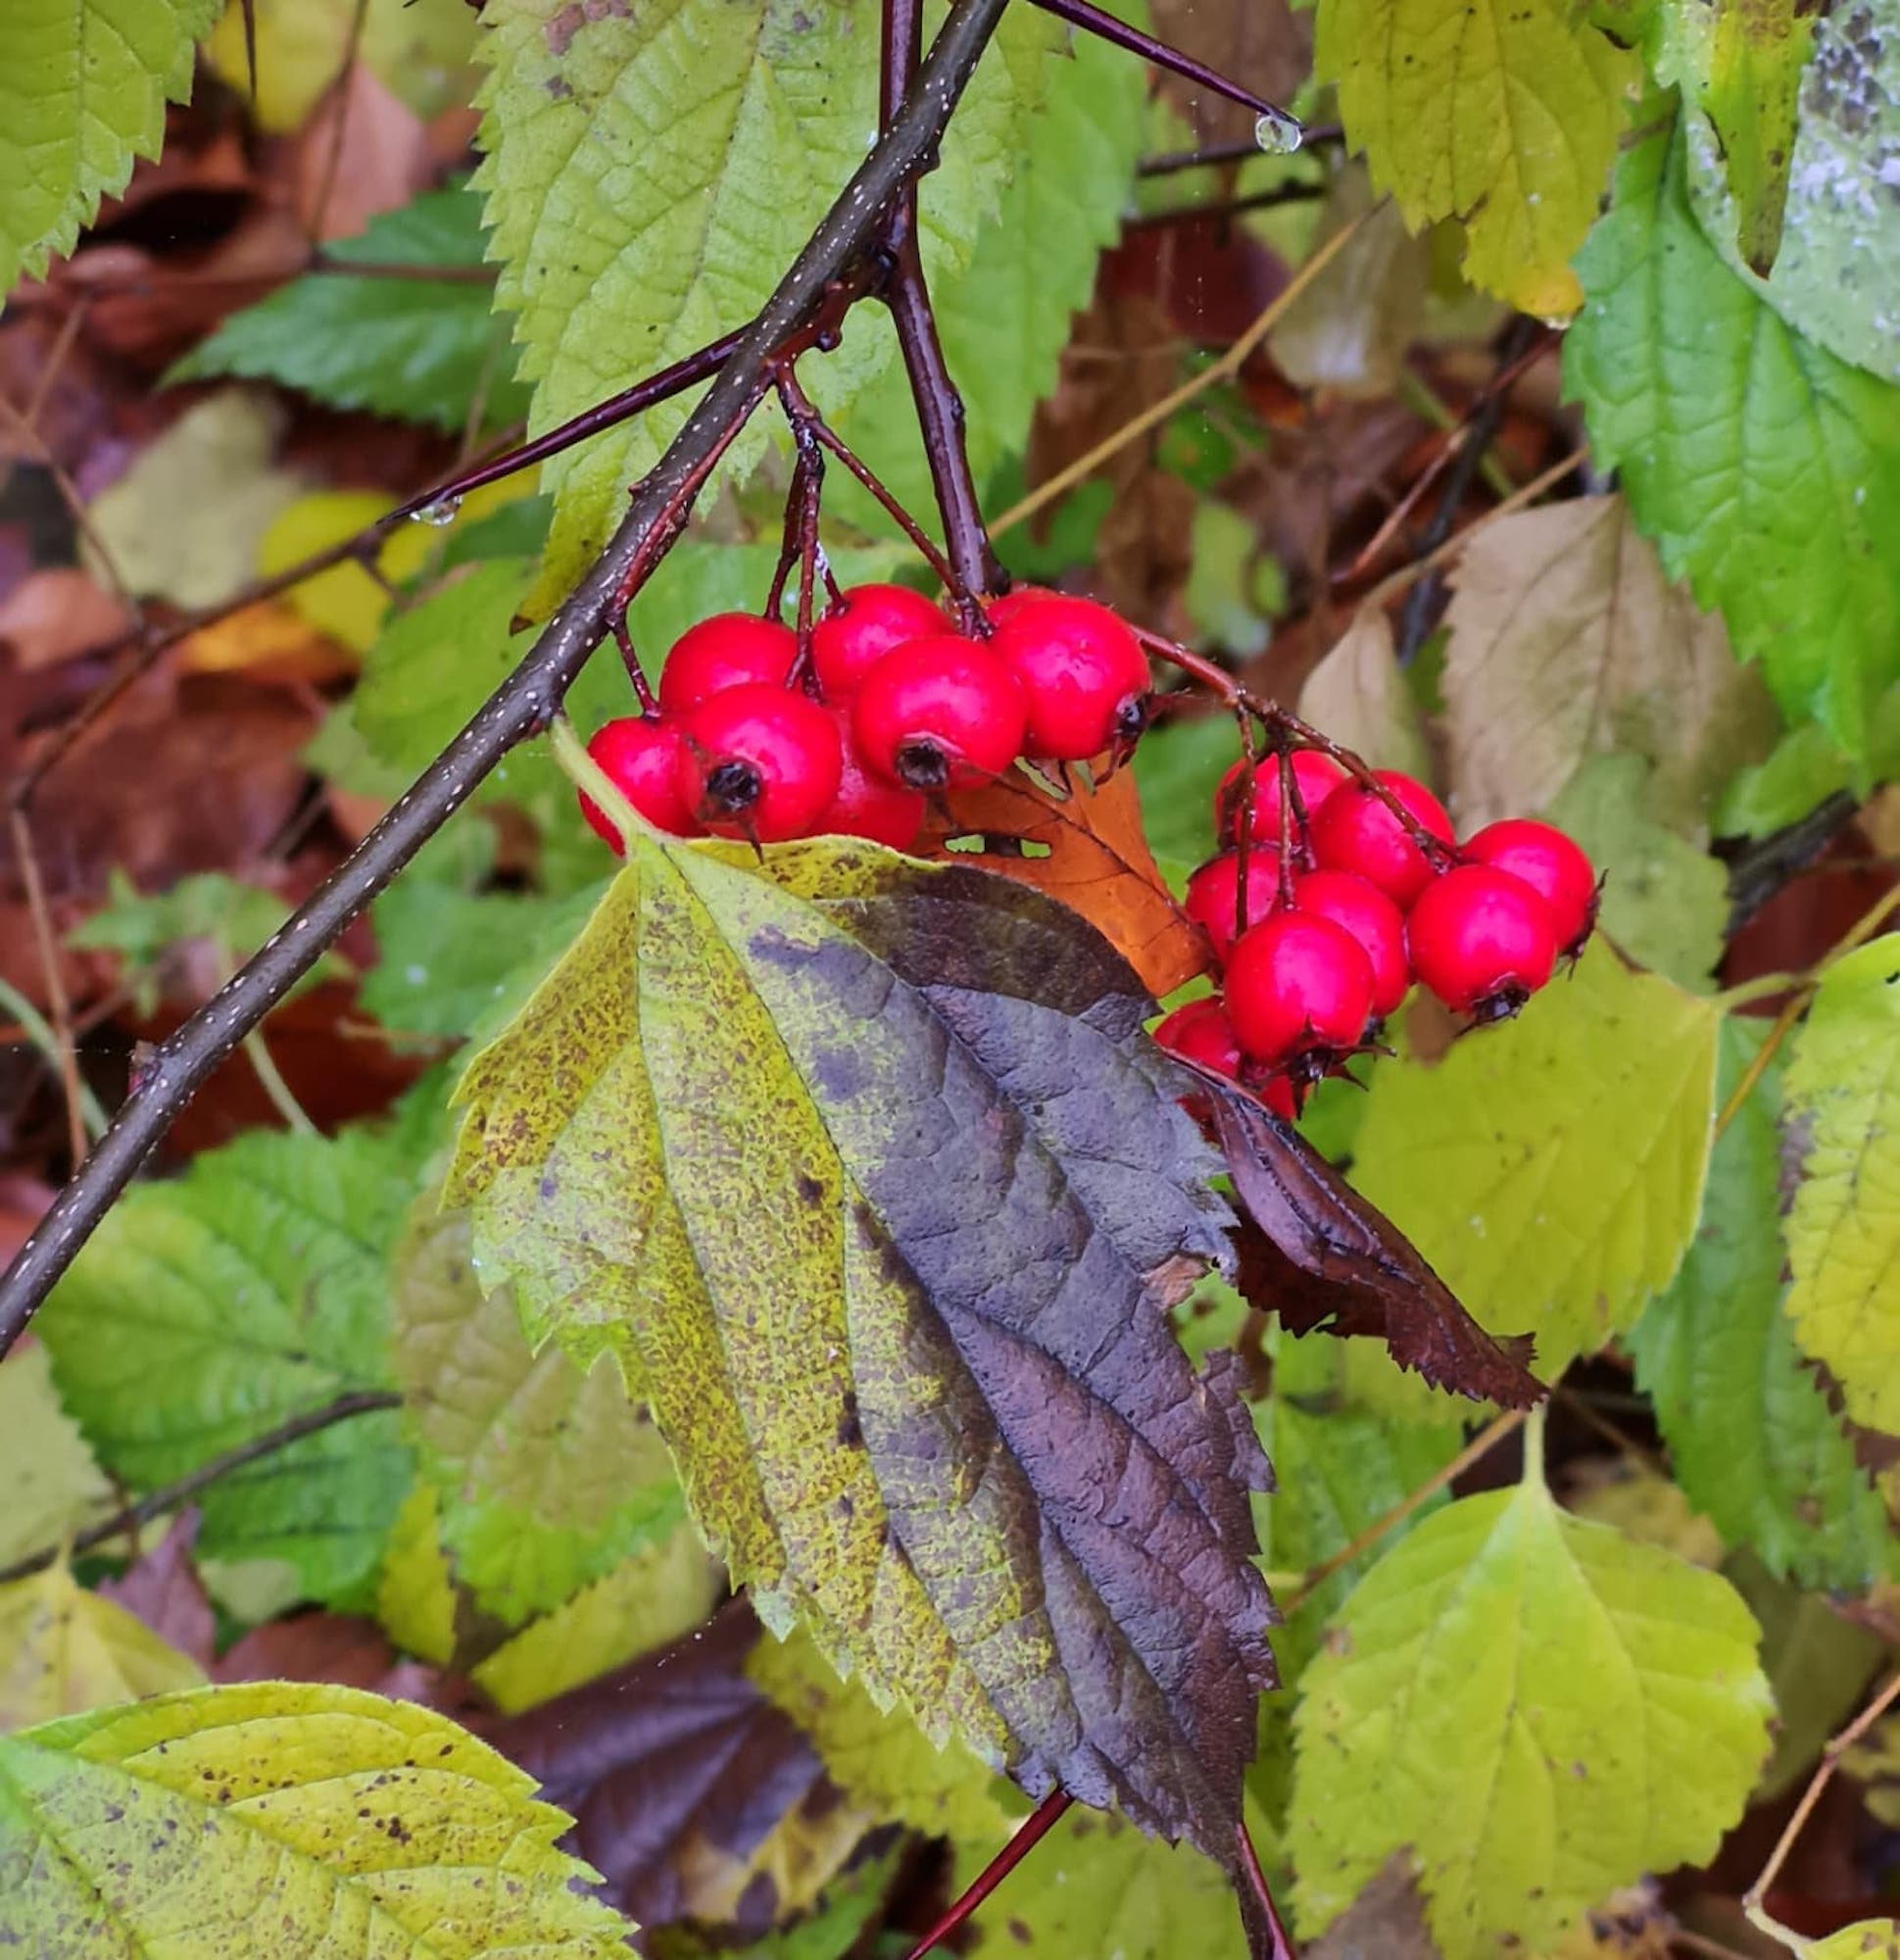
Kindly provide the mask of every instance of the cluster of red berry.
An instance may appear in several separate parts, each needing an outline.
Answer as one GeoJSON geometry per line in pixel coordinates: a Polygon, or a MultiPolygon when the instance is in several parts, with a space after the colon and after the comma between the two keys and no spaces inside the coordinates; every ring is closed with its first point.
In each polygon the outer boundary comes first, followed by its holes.
{"type": "Polygon", "coordinates": [[[1235,764],[1216,793],[1218,832],[1231,846],[1192,874],[1186,910],[1207,932],[1223,968],[1221,996],[1192,1003],[1169,1015],[1155,1032],[1159,1044],[1209,1072],[1248,1082],[1283,1115],[1293,1115],[1302,1090],[1366,1043],[1379,1023],[1398,1006],[1416,977],[1451,1009],[1487,1021],[1515,1012],[1588,937],[1597,907],[1596,876],[1585,854],[1562,832],[1533,819],[1498,820],[1457,846],[1449,817],[1431,790],[1401,771],[1377,771],[1368,785],[1317,749],[1298,749],[1284,772],[1277,759],[1235,764]]]}
{"type": "MultiPolygon", "coordinates": [[[[743,613],[718,614],[694,625],[671,648],[660,674],[657,713],[609,721],[588,744],[591,757],[645,819],[674,835],[719,834],[764,843],[819,834],[855,835],[905,850],[923,827],[928,794],[976,785],[999,774],[1021,756],[1047,762],[1085,760],[1133,741],[1145,723],[1151,677],[1140,642],[1114,612],[1092,602],[1026,589],[992,604],[986,640],[958,634],[937,605],[902,585],[867,584],[841,593],[811,630],[808,662],[801,662],[798,634],[777,619],[743,613]]],[[[607,814],[583,796],[587,820],[616,850],[621,840],[607,814]]]]}

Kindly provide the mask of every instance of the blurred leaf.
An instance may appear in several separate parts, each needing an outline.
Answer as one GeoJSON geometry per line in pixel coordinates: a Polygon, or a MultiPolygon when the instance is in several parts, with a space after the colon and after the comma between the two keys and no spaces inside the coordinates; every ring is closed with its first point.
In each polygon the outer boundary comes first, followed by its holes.
{"type": "Polygon", "coordinates": [[[1795,1041],[1785,1083],[1788,1171],[1796,1180],[1785,1225],[1793,1286],[1786,1305],[1803,1348],[1826,1365],[1840,1387],[1850,1418],[1878,1430],[1900,1433],[1900,939],[1880,937],[1828,967],[1795,1041]]]}
{"type": "Polygon", "coordinates": [[[211,27],[219,0],[8,0],[0,15],[0,299],[10,292],[23,271],[38,277],[52,254],[69,252],[106,195],[115,195],[126,185],[135,158],[157,158],[166,129],[166,102],[188,100],[193,76],[193,42],[211,27]]]}
{"type": "Polygon", "coordinates": [[[217,1616],[192,1559],[201,1520],[197,1509],[188,1507],[176,1516],[156,1544],[148,1544],[120,1577],[99,1582],[99,1594],[125,1609],[163,1641],[203,1667],[211,1666],[217,1651],[217,1616]]]}
{"type": "Polygon", "coordinates": [[[1619,1883],[1713,1855],[1726,1830],[1738,1820],[1768,1747],[1772,1698],[1756,1661],[1757,1626],[1725,1580],[1558,1510],[1540,1482],[1458,1500],[1426,1519],[1379,1562],[1346,1602],[1325,1650],[1309,1664],[1295,1720],[1299,1750],[1291,1837],[1298,1876],[1294,1902],[1303,1933],[1314,1934],[1340,1914],[1396,1848],[1412,1845],[1434,1934],[1447,1960],[1473,1960],[1510,1946],[1541,1952],[1619,1883]]]}
{"type": "MultiPolygon", "coordinates": [[[[0,1586],[0,1734],[101,1706],[200,1684],[204,1676],[194,1662],[166,1643],[123,1607],[80,1588],[62,1561],[29,1578],[0,1586]]],[[[0,1877],[6,1874],[6,1810],[0,1798],[0,1877]]],[[[0,1889],[0,1945],[5,1942],[5,1891],[0,1889]]]]}
{"type": "Polygon", "coordinates": [[[1686,1494],[1664,1474],[1626,1458],[1585,1458],[1572,1468],[1573,1486],[1565,1506],[1574,1516],[1612,1528],[1631,1540],[1666,1550],[1689,1564],[1713,1570],[1722,1565],[1725,1549],[1722,1536],[1710,1520],[1693,1507],[1686,1494]]]}
{"type": "Polygon", "coordinates": [[[1761,765],[1742,771],[1728,787],[1717,809],[1714,827],[1718,835],[1761,837],[1798,821],[1838,791],[1849,790],[1864,796],[1868,783],[1900,777],[1900,683],[1882,692],[1871,712],[1867,764],[1858,765],[1812,721],[1787,731],[1761,765]]]}
{"type": "Polygon", "coordinates": [[[1346,629],[1306,677],[1297,703],[1301,716],[1377,767],[1403,770],[1429,782],[1434,774],[1418,703],[1397,661],[1389,619],[1382,610],[1374,606],[1356,612],[1346,629]]]}
{"type": "Polygon", "coordinates": [[[581,1960],[623,1955],[627,1927],[580,1888],[592,1874],[555,1844],[567,1820],[532,1796],[533,1781],[440,1714],[345,1688],[274,1682],[200,1690],[47,1725],[0,1742],[0,1941],[32,1952],[166,1953],[179,1960],[260,1960],[346,1940],[357,1949],[463,1960],[508,1951],[556,1953],[581,1960]]]}
{"type": "Polygon", "coordinates": [[[1307,1960],[1442,1960],[1427,1927],[1425,1906],[1406,1851],[1394,1852],[1350,1906],[1305,1948],[1307,1960]]]}
{"type": "Polygon", "coordinates": [[[69,1534],[115,1507],[113,1489],[71,1417],[63,1409],[51,1376],[48,1351],[42,1344],[19,1347],[0,1363],[0,1486],[8,1494],[0,1512],[0,1567],[60,1542],[69,1534]]]}
{"type": "Polygon", "coordinates": [[[1808,1946],[1805,1960],[1900,1960],[1900,1921],[1883,1919],[1857,1923],[1808,1946]]]}
{"type": "Polygon", "coordinates": [[[1205,499],[1196,505],[1193,519],[1191,571],[1183,600],[1197,640],[1211,642],[1244,658],[1264,652],[1270,636],[1270,616],[1286,603],[1285,579],[1276,561],[1266,554],[1254,525],[1228,505],[1205,499]]]}
{"type": "MultiPolygon", "coordinates": [[[[480,395],[483,427],[499,427],[524,416],[529,393],[512,378],[506,324],[493,314],[491,289],[480,283],[315,271],[234,314],[171,371],[174,382],[229,374],[279,382],[328,406],[427,422],[450,433],[462,433],[480,395]]],[[[374,219],[364,233],[335,247],[338,259],[404,268],[471,268],[484,261],[479,198],[463,186],[424,194],[406,207],[374,219]]]]}
{"type": "Polygon", "coordinates": [[[1632,1324],[1649,1297],[1673,1279],[1699,1218],[1712,1130],[1719,1012],[1660,978],[1629,972],[1607,946],[1592,945],[1569,978],[1555,981],[1513,1022],[1459,1041],[1437,1066],[1386,1063],[1375,1069],[1353,1169],[1354,1181],[1410,1238],[1486,1329],[1535,1336],[1536,1372],[1547,1381],[1632,1324]]]}
{"type": "Polygon", "coordinates": [[[376,1592],[375,1616],[392,1640],[408,1652],[439,1666],[449,1665],[457,1647],[458,1599],[448,1559],[440,1539],[440,1501],[434,1485],[420,1481],[411,1489],[386,1537],[376,1592]]]}
{"type": "MultiPolygon", "coordinates": [[[[880,1913],[903,1865],[904,1851],[902,1845],[875,1860],[857,1860],[824,1888],[811,1915],[790,1926],[772,1931],[744,1948],[744,1960],[833,1960],[855,1952],[873,1918],[880,1913]]],[[[685,1928],[661,1928],[648,1940],[654,1960],[728,1960],[731,1949],[714,1929],[704,1939],[685,1928]]]]}
{"type": "Polygon", "coordinates": [[[1184,885],[1186,873],[1216,853],[1214,800],[1221,778],[1240,757],[1236,722],[1223,713],[1200,716],[1169,716],[1144,736],[1136,751],[1133,766],[1149,846],[1164,870],[1179,867],[1184,885]]]}

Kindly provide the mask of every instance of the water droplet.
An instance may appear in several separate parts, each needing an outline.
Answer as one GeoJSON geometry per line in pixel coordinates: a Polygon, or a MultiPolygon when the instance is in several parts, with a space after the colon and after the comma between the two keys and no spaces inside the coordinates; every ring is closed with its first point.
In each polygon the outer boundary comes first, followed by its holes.
{"type": "Polygon", "coordinates": [[[462,497],[452,495],[429,503],[412,514],[412,520],[438,528],[446,527],[455,521],[462,507],[462,497]]]}
{"type": "Polygon", "coordinates": [[[1273,109],[1261,114],[1256,122],[1254,133],[1255,142],[1260,150],[1269,154],[1291,154],[1300,149],[1304,139],[1304,128],[1297,119],[1281,110],[1273,109]]]}

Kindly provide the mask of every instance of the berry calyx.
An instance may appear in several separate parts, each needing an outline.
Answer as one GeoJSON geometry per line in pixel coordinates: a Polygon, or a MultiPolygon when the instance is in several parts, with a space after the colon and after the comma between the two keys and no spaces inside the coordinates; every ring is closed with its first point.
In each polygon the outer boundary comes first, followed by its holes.
{"type": "Polygon", "coordinates": [[[886,655],[863,681],[853,705],[852,733],[866,767],[888,781],[923,792],[971,786],[1000,774],[1022,751],[1027,713],[1021,688],[1008,666],[985,645],[956,635],[943,634],[907,643],[886,655]]]}
{"type": "Polygon", "coordinates": [[[1215,1075],[1230,1079],[1238,1079],[1244,1060],[1229,1017],[1218,999],[1204,998],[1190,1003],[1168,1014],[1154,1030],[1153,1041],[1167,1052],[1215,1075]]]}
{"type": "Polygon", "coordinates": [[[1246,865],[1246,907],[1243,921],[1239,918],[1240,855],[1230,850],[1198,867],[1189,878],[1184,910],[1207,933],[1218,958],[1225,962],[1240,931],[1267,917],[1276,907],[1279,892],[1277,859],[1272,853],[1256,848],[1248,852],[1246,865]]]}
{"type": "MultiPolygon", "coordinates": [[[[1254,762],[1249,837],[1254,842],[1273,844],[1280,840],[1284,798],[1280,763],[1271,754],[1254,762]]],[[[1348,776],[1344,768],[1317,750],[1293,750],[1290,760],[1299,804],[1309,819],[1348,776]]],[[[1215,794],[1215,817],[1220,836],[1239,839],[1245,808],[1247,762],[1244,759],[1228,769],[1215,794]]]]}
{"type": "Polygon", "coordinates": [[[950,632],[950,623],[936,604],[910,588],[894,584],[872,583],[847,589],[812,627],[812,665],[822,693],[830,701],[845,701],[854,694],[872,667],[890,651],[907,641],[950,632]]]}
{"type": "Polygon", "coordinates": [[[1473,1011],[1487,1021],[1515,1013],[1529,996],[1550,979],[1558,952],[1555,923],[1548,906],[1527,883],[1488,865],[1465,865],[1432,881],[1407,917],[1407,943],[1413,966],[1420,979],[1453,1011],[1473,1011]]]}
{"type": "Polygon", "coordinates": [[[1145,724],[1151,685],[1147,660],[1134,634],[1112,611],[1087,599],[1030,595],[1009,611],[989,645],[1009,666],[1023,688],[1027,710],[1026,752],[1048,760],[1081,760],[1135,741],[1145,724]]]}
{"type": "Polygon", "coordinates": [[[1372,1014],[1385,1019],[1401,1004],[1411,984],[1412,973],[1406,948],[1404,915],[1382,891],[1365,880],[1346,872],[1320,870],[1296,877],[1291,891],[1294,910],[1330,920],[1344,929],[1366,953],[1373,974],[1372,1014]]]}
{"type": "Polygon", "coordinates": [[[1469,862],[1486,865],[1524,881],[1543,899],[1550,908],[1561,956],[1579,952],[1594,923],[1597,904],[1596,874],[1586,855],[1569,836],[1552,826],[1533,819],[1502,819],[1480,829],[1463,847],[1462,856],[1469,862]]]}
{"type": "Polygon", "coordinates": [[[830,807],[838,791],[842,772],[842,753],[837,725],[822,706],[804,695],[779,686],[752,683],[723,689],[685,716],[681,725],[683,748],[676,779],[680,797],[706,827],[717,834],[772,843],[807,834],[830,807]]]}
{"type": "MultiPolygon", "coordinates": [[[[1312,844],[1318,867],[1351,873],[1378,887],[1402,909],[1408,909],[1433,880],[1439,866],[1423,851],[1388,805],[1364,784],[1345,785],[1327,797],[1312,825],[1312,844]]],[[[1443,807],[1426,786],[1401,771],[1375,771],[1375,778],[1426,832],[1449,846],[1454,832],[1443,807]]]]}
{"type": "Polygon", "coordinates": [[[1371,1015],[1374,986],[1372,966],[1363,949],[1344,928],[1326,918],[1291,911],[1278,913],[1244,933],[1234,948],[1225,978],[1225,1005],[1242,1050],[1256,1060],[1274,1066],[1315,1050],[1349,1050],[1359,1044],[1371,1015]]]}
{"type": "Polygon", "coordinates": [[[748,613],[727,612],[704,618],[681,635],[666,657],[658,684],[658,702],[665,714],[683,714],[729,688],[750,684],[783,685],[790,676],[798,650],[797,635],[782,622],[748,613]]]}
{"type": "MultiPolygon", "coordinates": [[[[587,744],[587,753],[642,817],[658,829],[680,837],[700,834],[702,828],[679,790],[678,773],[683,749],[679,724],[665,719],[631,716],[606,722],[587,744]]],[[[592,798],[581,792],[578,804],[587,822],[618,855],[624,852],[623,840],[613,822],[592,798]]]]}
{"type": "Polygon", "coordinates": [[[815,834],[863,837],[899,851],[907,851],[917,838],[927,815],[926,800],[919,792],[884,781],[864,767],[851,737],[849,705],[839,704],[830,710],[841,740],[842,765],[838,789],[828,809],[813,828],[815,834]]]}

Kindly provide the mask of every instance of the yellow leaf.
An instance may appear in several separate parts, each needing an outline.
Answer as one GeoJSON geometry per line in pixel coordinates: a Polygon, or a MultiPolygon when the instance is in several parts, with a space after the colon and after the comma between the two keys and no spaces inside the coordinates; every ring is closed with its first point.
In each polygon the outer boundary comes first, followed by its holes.
{"type": "Polygon", "coordinates": [[[0,1733],[102,1706],[200,1684],[204,1677],[195,1663],[161,1640],[125,1609],[80,1588],[63,1563],[0,1589],[0,1733]]]}

